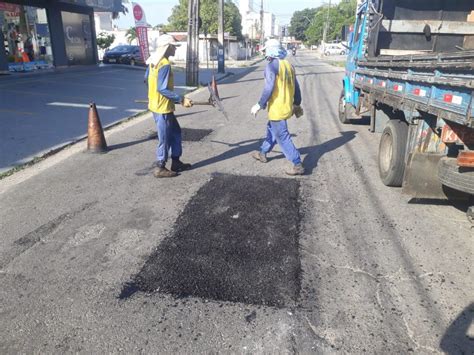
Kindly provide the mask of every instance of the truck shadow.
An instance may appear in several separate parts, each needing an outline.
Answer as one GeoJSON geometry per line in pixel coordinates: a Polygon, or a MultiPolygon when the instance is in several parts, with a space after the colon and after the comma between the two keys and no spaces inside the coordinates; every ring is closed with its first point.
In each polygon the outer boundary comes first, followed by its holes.
{"type": "Polygon", "coordinates": [[[468,332],[474,325],[474,302],[466,307],[450,325],[441,339],[440,346],[443,351],[448,354],[470,354],[474,348],[474,334],[468,332]]]}

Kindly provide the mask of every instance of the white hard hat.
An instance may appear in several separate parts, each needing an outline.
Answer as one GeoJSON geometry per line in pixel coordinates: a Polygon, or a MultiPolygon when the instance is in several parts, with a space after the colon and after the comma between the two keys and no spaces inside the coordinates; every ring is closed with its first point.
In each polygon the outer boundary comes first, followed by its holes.
{"type": "Polygon", "coordinates": [[[160,47],[168,46],[169,45],[180,46],[180,42],[176,42],[175,38],[171,35],[167,34],[163,34],[159,36],[157,40],[157,46],[160,47]]]}
{"type": "Polygon", "coordinates": [[[157,40],[157,47],[156,49],[150,56],[146,61],[147,66],[151,64],[155,65],[159,63],[159,62],[163,57],[166,51],[170,45],[172,45],[176,47],[182,45],[174,39],[174,37],[168,34],[164,34],[160,36],[159,36],[157,40]]]}
{"type": "Polygon", "coordinates": [[[266,41],[264,47],[261,49],[262,51],[267,49],[268,48],[280,48],[281,46],[281,44],[279,40],[275,39],[270,39],[266,41]]]}

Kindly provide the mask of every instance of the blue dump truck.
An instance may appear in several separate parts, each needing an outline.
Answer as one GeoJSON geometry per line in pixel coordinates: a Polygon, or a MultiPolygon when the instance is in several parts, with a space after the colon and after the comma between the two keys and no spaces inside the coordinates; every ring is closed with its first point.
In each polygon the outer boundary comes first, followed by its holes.
{"type": "Polygon", "coordinates": [[[345,125],[362,116],[370,116],[370,131],[381,133],[378,156],[380,178],[386,186],[402,186],[404,192],[418,198],[444,198],[450,196],[472,199],[474,195],[474,0],[359,0],[355,25],[348,44],[349,50],[339,107],[339,119],[345,125]]]}

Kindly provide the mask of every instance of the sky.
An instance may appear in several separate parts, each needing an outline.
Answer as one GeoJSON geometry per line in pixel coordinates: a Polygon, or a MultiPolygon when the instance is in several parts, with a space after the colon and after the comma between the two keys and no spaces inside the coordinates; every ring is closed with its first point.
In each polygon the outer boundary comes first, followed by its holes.
{"type": "MultiPolygon", "coordinates": [[[[317,7],[323,3],[323,0],[298,0],[294,1],[288,0],[264,0],[264,10],[274,13],[279,24],[289,24],[293,12],[306,8],[317,7]]],[[[161,23],[167,24],[173,6],[178,4],[179,0],[135,0],[141,5],[144,10],[148,23],[154,26],[161,23]]],[[[121,14],[117,24],[119,28],[128,28],[134,25],[133,17],[130,9],[129,13],[125,15],[121,14]]],[[[260,0],[253,0],[255,6],[258,10],[260,6],[260,0]]],[[[236,5],[239,5],[239,0],[233,0],[236,5]]]]}

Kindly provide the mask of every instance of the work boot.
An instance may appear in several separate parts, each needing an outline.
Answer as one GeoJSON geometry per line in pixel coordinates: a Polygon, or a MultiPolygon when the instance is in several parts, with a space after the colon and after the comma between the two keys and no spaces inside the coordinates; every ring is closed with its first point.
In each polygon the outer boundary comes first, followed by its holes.
{"type": "Polygon", "coordinates": [[[304,175],[305,171],[303,165],[300,163],[292,166],[292,167],[285,171],[286,173],[286,174],[294,176],[297,175],[304,175]]]}
{"type": "Polygon", "coordinates": [[[257,160],[263,163],[267,163],[268,161],[266,157],[266,155],[259,151],[256,151],[252,153],[252,157],[257,160]]]}
{"type": "Polygon", "coordinates": [[[178,172],[190,169],[191,168],[191,164],[182,162],[178,159],[172,159],[171,170],[174,172],[178,172]]]}
{"type": "Polygon", "coordinates": [[[157,178],[174,177],[178,175],[176,172],[168,170],[166,167],[158,167],[154,169],[153,175],[157,178]]]}

